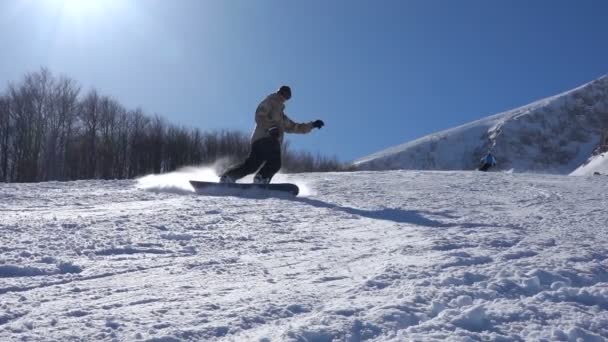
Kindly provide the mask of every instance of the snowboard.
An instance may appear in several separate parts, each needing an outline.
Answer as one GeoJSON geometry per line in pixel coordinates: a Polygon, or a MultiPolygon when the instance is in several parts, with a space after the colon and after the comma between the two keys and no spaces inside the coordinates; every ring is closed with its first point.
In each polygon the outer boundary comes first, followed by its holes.
{"type": "Polygon", "coordinates": [[[278,191],[290,194],[294,196],[297,196],[299,192],[299,189],[297,185],[290,183],[274,183],[266,184],[244,183],[221,183],[215,182],[197,181],[191,180],[190,183],[197,191],[201,190],[202,191],[206,189],[229,189],[252,190],[278,191]]]}

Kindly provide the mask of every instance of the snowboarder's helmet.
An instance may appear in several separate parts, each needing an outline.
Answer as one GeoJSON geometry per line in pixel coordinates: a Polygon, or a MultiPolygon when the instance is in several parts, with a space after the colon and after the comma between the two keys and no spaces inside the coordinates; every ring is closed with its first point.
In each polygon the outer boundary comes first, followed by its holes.
{"type": "Polygon", "coordinates": [[[291,89],[289,86],[284,85],[279,88],[278,93],[282,95],[286,100],[289,100],[291,98],[292,94],[291,89]]]}

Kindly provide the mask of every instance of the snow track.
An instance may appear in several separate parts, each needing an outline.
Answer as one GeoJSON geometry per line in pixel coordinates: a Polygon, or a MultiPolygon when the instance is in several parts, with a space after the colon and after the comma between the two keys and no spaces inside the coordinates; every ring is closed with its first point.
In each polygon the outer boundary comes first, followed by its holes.
{"type": "Polygon", "coordinates": [[[535,340],[604,340],[608,335],[608,242],[605,208],[608,204],[608,185],[603,177],[575,177],[467,172],[429,172],[395,171],[293,175],[291,180],[308,184],[310,196],[291,199],[199,195],[170,185],[149,191],[138,189],[134,181],[107,181],[1,185],[0,191],[0,340],[127,341],[272,341],[535,340]]]}

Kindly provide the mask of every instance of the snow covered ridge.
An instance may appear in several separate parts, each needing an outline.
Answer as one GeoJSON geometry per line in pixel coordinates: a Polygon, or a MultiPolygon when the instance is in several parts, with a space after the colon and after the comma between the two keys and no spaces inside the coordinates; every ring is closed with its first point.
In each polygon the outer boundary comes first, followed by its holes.
{"type": "Polygon", "coordinates": [[[364,170],[412,169],[423,170],[471,170],[478,167],[479,160],[490,148],[499,160],[497,169],[518,172],[535,172],[561,174],[569,174],[579,167],[592,156],[593,149],[598,146],[602,133],[608,130],[608,75],[562,94],[547,98],[513,110],[498,114],[387,149],[357,160],[354,164],[364,170]]]}
{"type": "Polygon", "coordinates": [[[302,174],[284,176],[286,180],[309,185],[316,195],[286,199],[197,195],[181,185],[195,174],[204,178],[208,171],[193,169],[137,181],[88,181],[29,184],[0,184],[0,341],[366,341],[605,341],[608,337],[608,227],[606,221],[608,186],[605,177],[569,177],[545,175],[469,172],[407,171],[302,174]]]}
{"type": "Polygon", "coordinates": [[[608,153],[601,153],[592,157],[585,163],[578,168],[570,174],[575,176],[584,175],[608,175],[608,153]]]}

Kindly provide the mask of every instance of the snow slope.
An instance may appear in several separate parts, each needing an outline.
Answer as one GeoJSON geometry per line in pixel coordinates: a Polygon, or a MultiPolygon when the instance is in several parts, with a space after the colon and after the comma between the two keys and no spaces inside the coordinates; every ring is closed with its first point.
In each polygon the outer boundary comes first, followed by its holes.
{"type": "Polygon", "coordinates": [[[414,169],[421,170],[471,170],[477,168],[480,159],[488,150],[492,150],[498,159],[498,169],[519,172],[539,172],[561,174],[569,174],[586,161],[599,142],[602,131],[608,129],[608,76],[604,76],[594,81],[562,94],[537,101],[528,105],[421,138],[404,144],[387,149],[355,161],[355,165],[364,170],[414,169]]]}
{"type": "Polygon", "coordinates": [[[601,175],[608,175],[608,153],[601,153],[591,158],[585,163],[571,173],[571,175],[580,176],[597,174],[598,173],[601,175]]]}
{"type": "Polygon", "coordinates": [[[291,198],[246,194],[242,197],[194,194],[187,184],[187,179],[213,177],[207,170],[190,169],[179,173],[147,177],[138,181],[89,181],[30,184],[0,184],[0,341],[423,341],[520,340],[604,341],[608,336],[608,229],[605,210],[608,205],[608,184],[603,177],[572,177],[501,173],[406,171],[308,174],[281,176],[306,188],[308,196],[291,198]]]}

